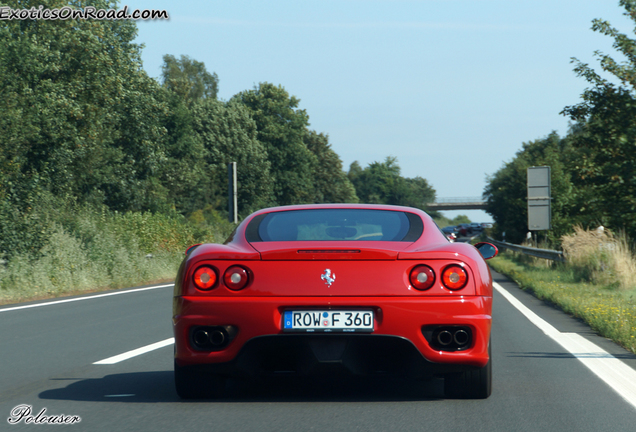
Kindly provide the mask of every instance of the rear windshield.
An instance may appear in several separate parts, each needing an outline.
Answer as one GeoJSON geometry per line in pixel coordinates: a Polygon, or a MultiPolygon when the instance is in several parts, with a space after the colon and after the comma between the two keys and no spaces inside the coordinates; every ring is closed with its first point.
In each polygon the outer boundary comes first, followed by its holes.
{"type": "Polygon", "coordinates": [[[400,211],[356,209],[310,209],[276,212],[260,215],[254,218],[247,227],[246,236],[249,242],[268,241],[414,241],[419,238],[423,230],[423,225],[420,217],[414,214],[400,211]]]}

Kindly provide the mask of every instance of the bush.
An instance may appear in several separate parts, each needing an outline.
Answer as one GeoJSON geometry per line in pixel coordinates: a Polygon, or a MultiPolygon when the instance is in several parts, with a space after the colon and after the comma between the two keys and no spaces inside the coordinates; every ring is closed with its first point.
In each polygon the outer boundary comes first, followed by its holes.
{"type": "Polygon", "coordinates": [[[207,223],[205,219],[196,225],[177,214],[170,215],[134,212],[120,213],[111,211],[104,207],[98,208],[68,204],[47,215],[40,215],[47,223],[40,225],[43,246],[34,251],[24,250],[9,257],[6,265],[0,265],[0,303],[16,302],[27,299],[57,296],[70,293],[107,288],[120,288],[160,281],[173,280],[186,248],[195,243],[221,241],[225,239],[233,225],[220,219],[207,223]]]}
{"type": "Polygon", "coordinates": [[[227,214],[223,215],[211,205],[207,205],[205,208],[193,211],[187,218],[188,222],[193,226],[195,237],[199,240],[196,242],[220,243],[224,242],[235,228],[234,224],[228,221],[227,214]]]}

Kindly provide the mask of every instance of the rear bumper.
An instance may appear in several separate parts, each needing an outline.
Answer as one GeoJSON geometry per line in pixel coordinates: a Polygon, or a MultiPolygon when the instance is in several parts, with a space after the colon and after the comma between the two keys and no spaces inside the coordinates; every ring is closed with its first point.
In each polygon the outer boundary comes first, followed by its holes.
{"type": "Polygon", "coordinates": [[[175,297],[173,322],[176,348],[175,359],[180,366],[213,365],[225,373],[235,370],[250,371],[263,371],[290,368],[297,372],[311,372],[316,365],[327,367],[340,365],[355,373],[364,373],[391,368],[390,363],[399,369],[408,364],[420,369],[424,366],[433,373],[452,371],[485,366],[489,358],[488,353],[491,325],[492,298],[479,296],[418,298],[406,297],[265,297],[233,298],[175,297]],[[374,333],[370,334],[285,334],[282,330],[282,314],[286,309],[299,308],[369,308],[375,311],[374,333]],[[438,326],[466,326],[472,330],[472,340],[467,350],[450,352],[433,349],[422,332],[423,327],[438,326]],[[232,326],[238,330],[226,347],[216,351],[196,350],[192,343],[189,330],[198,326],[232,326]]]}

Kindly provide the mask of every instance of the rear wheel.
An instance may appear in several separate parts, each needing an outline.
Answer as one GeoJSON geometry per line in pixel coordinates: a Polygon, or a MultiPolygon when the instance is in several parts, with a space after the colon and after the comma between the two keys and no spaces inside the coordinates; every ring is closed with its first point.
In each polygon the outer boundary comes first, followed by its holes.
{"type": "Polygon", "coordinates": [[[174,369],[175,385],[177,393],[181,399],[192,399],[215,398],[222,395],[225,384],[225,378],[216,374],[189,367],[178,366],[175,360],[174,369]]]}
{"type": "Polygon", "coordinates": [[[444,379],[444,390],[446,397],[472,399],[483,399],[487,398],[491,395],[492,385],[492,358],[490,344],[489,345],[488,351],[489,357],[487,365],[480,369],[472,370],[457,374],[449,374],[444,379]]]}

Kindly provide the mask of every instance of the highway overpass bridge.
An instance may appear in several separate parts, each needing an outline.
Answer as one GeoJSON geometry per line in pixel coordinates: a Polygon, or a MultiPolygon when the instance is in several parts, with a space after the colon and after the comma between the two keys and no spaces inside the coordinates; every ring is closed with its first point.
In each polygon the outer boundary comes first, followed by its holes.
{"type": "Polygon", "coordinates": [[[431,210],[443,211],[446,210],[485,210],[487,202],[480,197],[459,197],[457,198],[437,198],[435,202],[427,204],[427,208],[431,210]]]}

